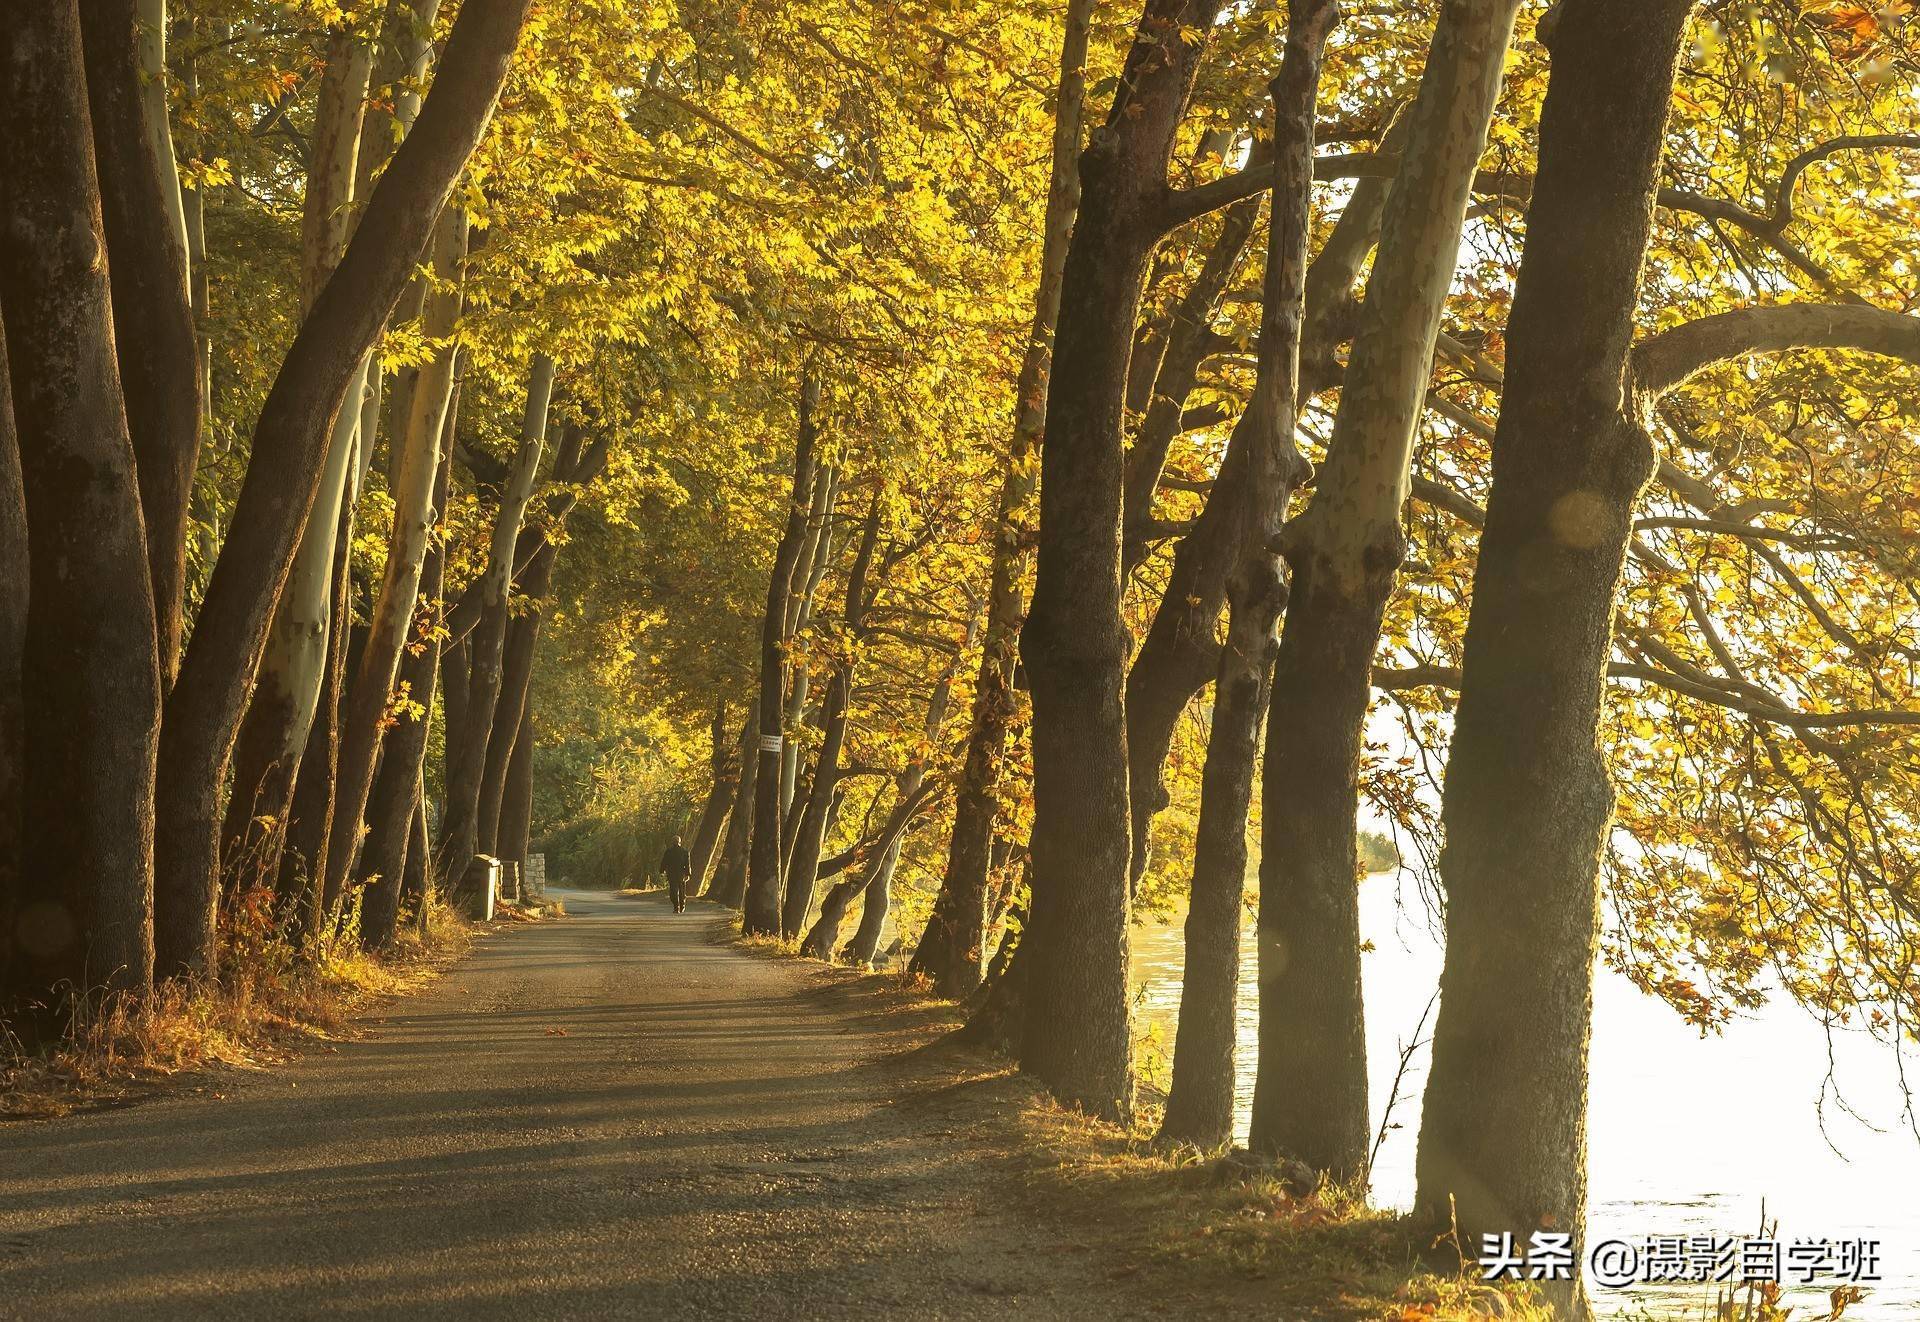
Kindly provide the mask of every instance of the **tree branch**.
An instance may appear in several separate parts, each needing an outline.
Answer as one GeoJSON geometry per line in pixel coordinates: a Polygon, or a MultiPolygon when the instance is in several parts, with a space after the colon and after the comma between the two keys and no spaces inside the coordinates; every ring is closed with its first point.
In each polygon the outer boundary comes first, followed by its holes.
{"type": "Polygon", "coordinates": [[[1743,308],[1694,320],[1652,336],[1635,347],[1632,358],[1636,386],[1644,401],[1654,401],[1717,363],[1754,354],[1768,354],[1803,348],[1824,349],[1850,348],[1920,364],[1920,318],[1862,305],[1778,304],[1743,308]]]}

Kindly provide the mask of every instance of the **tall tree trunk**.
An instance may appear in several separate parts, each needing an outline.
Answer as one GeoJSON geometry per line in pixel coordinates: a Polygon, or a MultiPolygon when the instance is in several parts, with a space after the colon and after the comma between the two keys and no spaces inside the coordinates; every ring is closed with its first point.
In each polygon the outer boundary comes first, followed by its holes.
{"type": "Polygon", "coordinates": [[[155,941],[158,967],[169,974],[207,970],[213,962],[221,794],[244,705],[263,653],[271,619],[321,483],[329,437],[352,380],[425,248],[431,229],[489,121],[532,0],[468,0],[448,36],[440,73],[415,125],[376,185],[353,240],[298,332],[257,419],[249,463],[226,542],[209,582],[167,709],[160,754],[155,941]]]}
{"type": "Polygon", "coordinates": [[[1312,197],[1315,111],[1325,42],[1338,13],[1336,0],[1296,0],[1290,5],[1284,59],[1272,87],[1275,169],[1255,391],[1237,427],[1246,431],[1247,485],[1240,507],[1239,556],[1228,582],[1229,623],[1215,684],[1215,705],[1204,770],[1171,1087],[1160,1137],[1212,1150],[1232,1137],[1242,905],[1247,858],[1246,837],[1261,723],[1267,708],[1278,641],[1275,628],[1287,595],[1277,544],[1292,491],[1311,471],[1295,443],[1312,197]]]}
{"type": "Polygon", "coordinates": [[[423,938],[428,929],[429,912],[432,902],[431,834],[429,829],[423,761],[417,772],[412,800],[413,811],[402,885],[403,897],[414,905],[413,918],[417,931],[423,938]]]}
{"type": "MultiPolygon", "coordinates": [[[[1178,720],[1217,672],[1216,626],[1225,603],[1246,480],[1244,445],[1235,431],[1194,528],[1176,543],[1168,579],[1129,671],[1126,697],[1132,843],[1131,880],[1136,888],[1150,861],[1152,822],[1169,800],[1162,779],[1178,720]]],[[[1334,356],[1337,345],[1348,337],[1358,305],[1353,288],[1369,253],[1373,250],[1391,179],[1372,176],[1357,182],[1340,216],[1308,270],[1299,391],[1302,400],[1338,382],[1341,369],[1334,356]]],[[[1407,120],[1401,114],[1383,136],[1382,149],[1403,151],[1407,120]]],[[[1157,384],[1156,395],[1178,398],[1178,411],[1184,411],[1190,379],[1157,384]]]]}
{"type": "Polygon", "coordinates": [[[283,847],[277,861],[276,893],[292,937],[303,946],[326,929],[334,915],[334,896],[327,893],[324,882],[327,849],[333,818],[338,754],[338,723],[340,691],[349,662],[351,585],[350,568],[352,525],[351,504],[343,503],[335,539],[335,558],[330,607],[330,627],[313,714],[302,748],[288,815],[283,847]]]}
{"type": "Polygon", "coordinates": [[[497,831],[496,850],[502,860],[513,865],[523,887],[530,844],[533,782],[532,766],[536,734],[530,694],[522,703],[515,740],[504,784],[497,831]]]}
{"type": "Polygon", "coordinates": [[[478,799],[476,838],[479,853],[497,853],[499,825],[508,774],[531,682],[532,665],[558,548],[547,528],[562,528],[580,487],[597,477],[605,462],[607,442],[603,439],[582,452],[580,427],[569,424],[562,428],[550,476],[557,490],[546,501],[549,524],[537,530],[524,522],[516,541],[514,590],[525,602],[509,619],[502,656],[500,690],[485,752],[478,799]]]}
{"type": "Polygon", "coordinates": [[[736,746],[729,742],[726,718],[726,701],[722,698],[716,701],[711,733],[712,747],[710,761],[712,783],[689,848],[690,868],[687,890],[689,895],[700,895],[707,878],[707,873],[737,790],[739,763],[734,755],[736,746]]]}
{"type": "Polygon", "coordinates": [[[195,333],[188,291],[186,234],[166,108],[164,58],[164,4],[157,0],[91,0],[81,7],[87,83],[109,265],[118,362],[136,460],[164,686],[173,680],[182,641],[187,520],[200,433],[195,333]]]}
{"type": "Polygon", "coordinates": [[[558,546],[550,540],[537,551],[519,585],[526,606],[510,619],[503,653],[501,689],[482,774],[477,832],[482,853],[499,853],[499,830],[509,766],[518,741],[522,715],[528,704],[534,657],[540,633],[542,604],[549,591],[558,546]]]}
{"type": "Polygon", "coordinates": [[[795,843],[789,860],[780,924],[781,934],[790,938],[801,935],[813,903],[819,863],[840,778],[839,760],[846,736],[853,681],[854,654],[867,634],[864,620],[870,603],[867,582],[882,517],[878,494],[871,500],[854,561],[850,568],[843,616],[849,638],[849,654],[838,663],[829,686],[822,718],[823,739],[809,795],[795,831],[795,843]]]}
{"type": "Polygon", "coordinates": [[[357,409],[351,418],[344,406],[338,419],[318,500],[311,512],[275,615],[254,691],[238,733],[233,760],[233,785],[223,832],[222,875],[228,893],[270,883],[278,875],[296,787],[328,672],[338,583],[335,551],[348,513],[346,497],[354,462],[357,409]]]}
{"type": "Polygon", "coordinates": [[[78,5],[48,2],[20,8],[0,24],[0,229],[0,303],[28,540],[26,629],[19,663],[24,756],[20,803],[26,830],[15,903],[10,979],[17,998],[48,1005],[65,990],[87,993],[102,986],[137,992],[151,982],[154,777],[161,686],[151,582],[133,449],[116,358],[104,228],[89,117],[78,5]]]}
{"type": "Polygon", "coordinates": [[[8,998],[16,985],[10,973],[17,934],[15,918],[20,872],[23,821],[22,800],[25,749],[21,670],[29,604],[29,547],[18,440],[15,430],[3,325],[0,325],[0,563],[11,568],[0,576],[0,1018],[5,1018],[8,998]]]}
{"type": "Polygon", "coordinates": [[[779,932],[781,891],[780,865],[783,853],[781,797],[785,665],[783,659],[784,627],[797,559],[806,533],[815,473],[815,410],[818,404],[818,387],[809,370],[802,383],[792,484],[785,527],[778,544],[770,577],[762,634],[755,793],[743,927],[746,933],[772,934],[779,932]]]}
{"type": "Polygon", "coordinates": [[[762,760],[758,755],[758,705],[749,708],[739,741],[739,769],[738,781],[719,860],[705,897],[732,908],[740,908],[744,900],[759,766],[762,760]]]}
{"type": "MultiPolygon", "coordinates": [[[[1614,802],[1596,736],[1617,589],[1637,495],[1654,471],[1654,448],[1629,408],[1628,355],[1675,70],[1690,6],[1685,0],[1562,0],[1543,35],[1554,58],[1540,126],[1539,165],[1507,336],[1505,387],[1493,448],[1493,481],[1479,553],[1444,803],[1447,951],[1419,1144],[1417,1212],[1436,1225],[1455,1217],[1465,1243],[1508,1229],[1523,1236],[1547,1224],[1583,1243],[1588,1045],[1597,926],[1597,864],[1614,802]]],[[[1567,1313],[1585,1314],[1577,1283],[1554,1283],[1567,1313]]]]}
{"type": "MultiPolygon", "coordinates": [[[[396,676],[396,688],[404,690],[410,711],[395,714],[385,723],[381,752],[365,810],[367,833],[359,855],[356,874],[366,889],[362,907],[362,940],[375,949],[392,941],[400,903],[404,872],[427,867],[426,853],[415,845],[415,812],[424,813],[424,805],[416,804],[426,755],[435,684],[440,662],[440,628],[445,548],[440,537],[429,536],[422,566],[417,605],[396,676]]],[[[442,519],[449,501],[452,463],[449,444],[442,447],[434,486],[432,522],[442,519]]],[[[450,443],[460,398],[457,384],[442,426],[450,443]]]]}
{"type": "MultiPolygon", "coordinates": [[[[346,879],[379,753],[382,722],[389,707],[420,588],[435,513],[434,496],[452,394],[457,346],[448,340],[414,376],[410,387],[395,399],[406,404],[403,433],[394,439],[393,524],[382,579],[370,611],[368,641],[348,688],[341,738],[340,773],[334,837],[329,846],[327,889],[337,891],[346,879]]],[[[450,207],[444,210],[435,232],[432,261],[437,279],[423,307],[422,333],[439,341],[451,337],[460,311],[460,281],[467,243],[467,217],[463,209],[450,207]]]]}
{"type": "Polygon", "coordinates": [[[1365,1175],[1368,1109],[1358,921],[1356,828],[1359,762],[1382,615],[1404,550],[1400,523],[1414,435],[1428,386],[1439,320],[1452,279],[1469,196],[1500,86],[1517,0],[1457,0],[1443,7],[1409,125],[1404,163],[1389,197],[1336,423],[1311,504],[1286,532],[1291,588],[1273,686],[1264,769],[1260,914],[1261,1039],[1250,1141],[1260,1153],[1286,1153],[1341,1180],[1365,1175]]]}
{"type": "MultiPolygon", "coordinates": [[[[822,466],[814,484],[808,516],[808,529],[793,576],[794,590],[790,592],[784,637],[789,643],[809,627],[818,586],[832,560],[832,535],[831,518],[839,488],[839,473],[833,465],[822,466]]],[[[790,740],[783,742],[781,762],[781,817],[783,825],[783,859],[791,849],[791,833],[796,822],[792,810],[798,776],[800,744],[790,740]]],[[[805,716],[810,684],[808,665],[802,657],[790,665],[783,716],[783,729],[799,729],[805,716]]]]}
{"type": "Polygon", "coordinates": [[[465,696],[462,722],[457,728],[449,723],[446,751],[446,801],[437,856],[439,875],[448,882],[462,876],[478,848],[479,802],[486,750],[499,697],[515,551],[544,444],[556,367],[553,358],[539,352],[532,362],[519,444],[502,491],[486,565],[482,621],[470,639],[471,677],[465,696]]]}
{"type": "Polygon", "coordinates": [[[1031,841],[1034,869],[1030,1003],[1046,1010],[1026,1018],[1019,1063],[1064,1101],[1111,1118],[1129,1113],[1133,1102],[1128,974],[1130,840],[1123,689],[1129,640],[1121,617],[1120,528],[1123,468],[1122,423],[1129,359],[1147,258],[1161,235],[1168,163],[1208,32],[1219,7],[1213,0],[1148,0],[1106,124],[1079,158],[1083,206],[1068,247],[1042,457],[1036,586],[1020,645],[1032,695],[1035,817],[1031,841]]]}
{"type": "Polygon", "coordinates": [[[1045,425],[1054,333],[1059,315],[1066,254],[1080,198],[1078,165],[1084,116],[1085,67],[1093,0],[1068,0],[1062,44],[1039,284],[1033,321],[1017,385],[1013,427],[995,518],[987,616],[964,765],[957,791],[947,866],[931,917],[910,964],[911,972],[929,978],[939,994],[956,998],[969,995],[982,979],[985,900],[1005,750],[1017,709],[1013,684],[1024,605],[1021,584],[1029,552],[1030,512],[1035,483],[1033,458],[1045,425]]]}

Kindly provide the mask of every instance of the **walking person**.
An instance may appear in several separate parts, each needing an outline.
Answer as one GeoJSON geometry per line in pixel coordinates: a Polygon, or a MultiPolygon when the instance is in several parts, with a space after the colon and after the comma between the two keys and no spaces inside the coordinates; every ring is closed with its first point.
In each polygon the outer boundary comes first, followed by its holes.
{"type": "Polygon", "coordinates": [[[670,899],[675,913],[684,913],[686,906],[686,887],[690,871],[690,858],[682,843],[680,836],[676,834],[671,843],[664,851],[660,861],[660,869],[667,879],[670,899]]]}

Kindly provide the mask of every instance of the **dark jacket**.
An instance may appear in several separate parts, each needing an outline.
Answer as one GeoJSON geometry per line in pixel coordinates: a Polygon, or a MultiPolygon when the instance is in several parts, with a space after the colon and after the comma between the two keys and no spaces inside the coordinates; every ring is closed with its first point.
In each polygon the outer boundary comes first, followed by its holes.
{"type": "Polygon", "coordinates": [[[660,868],[663,875],[670,879],[684,879],[690,873],[690,858],[686,849],[677,844],[667,846],[660,860],[660,868]]]}

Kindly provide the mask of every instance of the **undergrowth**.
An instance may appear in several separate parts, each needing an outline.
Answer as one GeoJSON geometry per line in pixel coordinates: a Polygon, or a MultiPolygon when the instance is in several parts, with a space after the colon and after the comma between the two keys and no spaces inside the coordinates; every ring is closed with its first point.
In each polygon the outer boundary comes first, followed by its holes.
{"type": "Polygon", "coordinates": [[[471,926],[442,903],[430,906],[424,931],[414,921],[401,924],[390,947],[375,955],[361,945],[355,911],[306,951],[298,949],[269,917],[269,904],[237,905],[224,922],[220,979],[165,982],[144,998],[70,995],[64,1009],[66,1035],[38,1049],[29,1049],[0,1029],[0,1117],[61,1115],[82,1106],[123,1100],[187,1072],[214,1066],[254,1070],[282,1060],[301,1042],[342,1036],[353,1016],[374,1002],[421,988],[464,951],[471,940],[471,926]]]}
{"type": "Polygon", "coordinates": [[[1028,1182],[1034,1196],[1059,1216],[1091,1220],[1142,1267],[1157,1267],[1189,1287],[1209,1277],[1255,1296],[1276,1316],[1378,1322],[1446,1322],[1498,1318],[1514,1322],[1551,1322],[1552,1315],[1529,1284],[1489,1285],[1466,1263],[1457,1271],[1435,1271],[1428,1256],[1432,1238],[1416,1231],[1409,1216],[1370,1208],[1356,1191],[1325,1185],[1305,1195],[1290,1189],[1277,1175],[1248,1164],[1155,1148],[1146,1131],[1101,1124],[1036,1094],[1019,1111],[1028,1182]]]}

